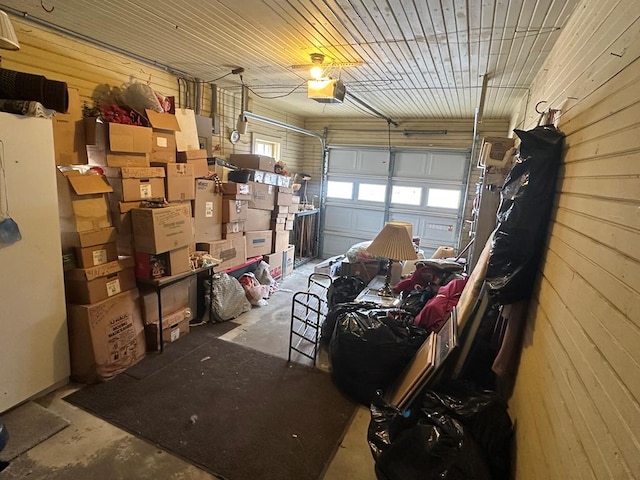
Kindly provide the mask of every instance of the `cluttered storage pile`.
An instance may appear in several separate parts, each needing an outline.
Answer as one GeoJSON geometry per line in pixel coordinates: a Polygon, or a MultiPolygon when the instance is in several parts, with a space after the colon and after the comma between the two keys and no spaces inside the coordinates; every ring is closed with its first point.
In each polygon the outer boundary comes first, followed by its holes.
{"type": "MultiPolygon", "coordinates": [[[[139,361],[147,351],[159,350],[162,342],[175,341],[189,332],[190,321],[204,309],[204,288],[195,287],[200,276],[214,272],[213,282],[225,275],[258,306],[272,290],[262,289],[244,279],[244,288],[231,274],[239,268],[264,259],[269,283],[293,270],[293,246],[289,244],[294,217],[299,201],[290,185],[290,177],[274,173],[276,167],[274,158],[256,155],[233,155],[227,160],[211,157],[200,147],[194,110],[174,108],[169,99],[157,96],[145,85],[132,84],[116,103],[82,111],[77,92],[70,90],[69,113],[56,116],[54,122],[57,171],[69,320],[72,378],[78,381],[89,382],[110,378],[139,361]],[[159,291],[157,286],[172,277],[180,277],[180,281],[159,291]],[[162,294],[162,320],[160,324],[156,295],[162,294]],[[128,98],[137,105],[135,109],[122,104],[122,98],[128,98]]],[[[217,298],[214,307],[226,299],[217,298]]]]}

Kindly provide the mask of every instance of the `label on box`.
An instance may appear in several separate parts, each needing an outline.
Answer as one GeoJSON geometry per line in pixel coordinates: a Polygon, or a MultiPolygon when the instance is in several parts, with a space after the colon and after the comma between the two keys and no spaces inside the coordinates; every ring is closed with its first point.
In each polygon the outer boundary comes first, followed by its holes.
{"type": "Polygon", "coordinates": [[[105,249],[101,249],[99,250],[95,250],[93,253],[93,264],[94,266],[101,265],[107,263],[107,250],[105,249]]]}
{"type": "Polygon", "coordinates": [[[213,202],[205,202],[205,217],[210,218],[212,218],[214,214],[214,207],[213,202]]]}
{"type": "Polygon", "coordinates": [[[109,297],[113,296],[121,292],[121,289],[119,279],[114,279],[106,284],[107,293],[109,297]]]}
{"type": "Polygon", "coordinates": [[[171,331],[170,336],[170,342],[173,342],[180,338],[180,329],[178,328],[174,329],[176,330],[171,331]]]}
{"type": "Polygon", "coordinates": [[[145,199],[152,198],[152,191],[151,184],[147,183],[142,183],[144,184],[140,184],[140,198],[145,199]]]}
{"type": "Polygon", "coordinates": [[[156,143],[158,147],[167,148],[168,144],[167,138],[165,137],[158,136],[157,138],[156,136],[156,143]]]}
{"type": "Polygon", "coordinates": [[[126,314],[110,322],[105,322],[105,334],[104,338],[108,339],[108,354],[111,361],[119,361],[132,355],[136,350],[137,342],[133,319],[130,314],[126,314]]]}

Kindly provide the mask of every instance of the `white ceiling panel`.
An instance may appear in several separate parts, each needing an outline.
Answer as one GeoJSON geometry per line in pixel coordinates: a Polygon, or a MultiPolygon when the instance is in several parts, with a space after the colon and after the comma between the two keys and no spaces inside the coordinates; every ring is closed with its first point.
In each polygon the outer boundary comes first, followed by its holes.
{"type": "Polygon", "coordinates": [[[44,23],[167,67],[185,76],[213,82],[224,88],[240,88],[240,77],[229,72],[236,67],[244,67],[242,81],[249,86],[253,95],[268,99],[284,110],[304,116],[350,116],[372,113],[362,103],[391,118],[472,118],[481,96],[483,76],[487,76],[486,100],[483,112],[485,118],[508,118],[523,97],[578,1],[570,0],[206,0],[118,0],[98,2],[83,0],[1,0],[0,8],[11,14],[44,23]],[[348,94],[343,104],[322,104],[307,98],[306,82],[311,53],[324,53],[326,73],[345,82],[348,94]]]}

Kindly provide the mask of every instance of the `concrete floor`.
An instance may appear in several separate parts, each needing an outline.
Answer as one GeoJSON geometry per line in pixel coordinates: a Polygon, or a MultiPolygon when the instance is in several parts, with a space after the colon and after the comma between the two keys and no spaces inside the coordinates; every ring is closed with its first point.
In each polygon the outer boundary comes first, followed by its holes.
{"type": "MultiPolygon", "coordinates": [[[[37,400],[39,404],[68,420],[71,424],[53,436],[10,462],[9,466],[0,473],[0,479],[95,480],[146,479],[199,480],[219,478],[205,472],[183,460],[92,415],[66,402],[61,399],[82,385],[69,384],[37,400]]],[[[271,297],[269,306],[253,309],[235,320],[239,326],[223,335],[222,339],[240,344],[287,359],[289,336],[290,306],[293,293],[305,289],[308,275],[313,272],[313,262],[302,266],[280,284],[280,290],[271,297]]],[[[375,480],[374,462],[368,447],[366,434],[369,421],[369,409],[360,406],[322,480],[375,480]]],[[[317,368],[328,368],[326,353],[320,352],[317,368]]],[[[311,364],[310,360],[298,355],[291,359],[302,363],[311,364]]]]}

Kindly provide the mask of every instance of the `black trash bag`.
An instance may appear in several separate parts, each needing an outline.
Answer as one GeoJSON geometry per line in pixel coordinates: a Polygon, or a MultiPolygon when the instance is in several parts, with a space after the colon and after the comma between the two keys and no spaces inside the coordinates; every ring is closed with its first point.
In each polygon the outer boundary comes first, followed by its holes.
{"type": "Polygon", "coordinates": [[[321,335],[320,340],[323,345],[327,346],[332,338],[336,323],[338,318],[340,318],[346,314],[361,309],[367,310],[371,309],[375,309],[379,307],[377,304],[369,302],[347,302],[345,303],[340,303],[330,308],[322,325],[321,330],[321,335]]]}
{"type": "Polygon", "coordinates": [[[387,480],[444,478],[449,479],[479,479],[508,480],[510,473],[512,426],[505,403],[495,392],[479,390],[467,384],[459,383],[434,391],[427,391],[414,402],[412,407],[403,413],[377,395],[371,405],[371,419],[368,432],[368,442],[375,460],[378,478],[387,480]]]}
{"type": "Polygon", "coordinates": [[[332,377],[336,385],[345,393],[357,401],[368,406],[378,389],[385,390],[398,377],[427,337],[429,333],[420,327],[413,325],[413,317],[406,312],[396,309],[370,309],[361,309],[349,311],[337,319],[329,347],[329,355],[332,377]]]}
{"type": "Polygon", "coordinates": [[[529,297],[534,283],[546,235],[551,208],[553,204],[558,172],[561,161],[564,135],[552,126],[540,126],[530,131],[513,130],[521,140],[516,163],[507,177],[501,193],[501,201],[497,215],[497,224],[492,242],[486,279],[490,295],[502,304],[510,304],[529,297]]]}
{"type": "Polygon", "coordinates": [[[329,309],[340,303],[345,303],[353,301],[366,286],[363,280],[358,277],[352,276],[341,276],[333,280],[327,291],[327,303],[329,309]]]}
{"type": "Polygon", "coordinates": [[[424,288],[422,289],[415,289],[409,292],[410,293],[401,292],[399,297],[400,299],[399,307],[409,313],[414,317],[418,315],[430,299],[434,297],[436,293],[430,288],[424,288]]]}

